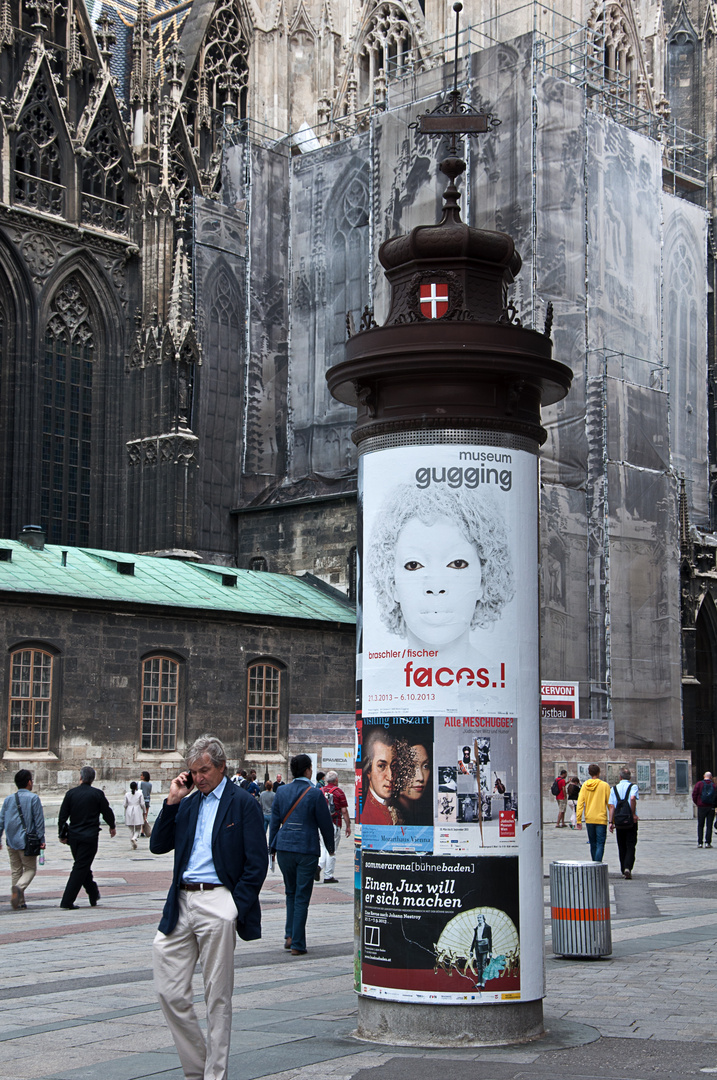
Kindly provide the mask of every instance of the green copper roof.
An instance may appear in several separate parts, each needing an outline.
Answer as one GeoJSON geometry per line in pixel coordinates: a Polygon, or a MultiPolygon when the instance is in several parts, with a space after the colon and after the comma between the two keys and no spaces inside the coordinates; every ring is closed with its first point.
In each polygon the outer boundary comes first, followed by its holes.
{"type": "Polygon", "coordinates": [[[48,544],[39,552],[18,541],[0,540],[0,592],[29,593],[42,597],[68,597],[241,613],[353,624],[356,618],[351,606],[327,594],[308,582],[292,576],[87,548],[68,548],[48,544]],[[11,561],[2,561],[2,549],[12,551],[11,561]],[[62,552],[67,551],[66,567],[62,565],[62,552]]]}

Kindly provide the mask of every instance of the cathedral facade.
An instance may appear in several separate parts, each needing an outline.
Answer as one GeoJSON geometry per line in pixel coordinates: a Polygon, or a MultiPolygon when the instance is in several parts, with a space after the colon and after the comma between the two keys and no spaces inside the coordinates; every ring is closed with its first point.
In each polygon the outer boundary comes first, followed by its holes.
{"type": "Polygon", "coordinates": [[[465,145],[464,219],[514,235],[524,263],[506,316],[540,327],[553,304],[555,356],[576,372],[568,401],[543,414],[549,436],[542,465],[542,677],[580,683],[580,721],[546,728],[546,744],[557,761],[629,748],[691,749],[699,769],[714,764],[717,693],[717,617],[709,589],[717,567],[710,538],[715,516],[714,285],[717,6],[710,1],[568,0],[551,8],[529,2],[505,15],[496,0],[466,0],[454,63],[454,14],[445,0],[339,2],[335,0],[112,0],[0,0],[0,534],[15,539],[29,523],[42,525],[50,544],[140,553],[291,574],[310,573],[353,598],[356,589],[355,466],[351,411],[329,396],[324,372],[342,357],[346,337],[385,315],[387,292],[376,254],[383,239],[437,218],[439,149],[411,127],[457,79],[465,98],[502,121],[491,133],[465,145]]]}

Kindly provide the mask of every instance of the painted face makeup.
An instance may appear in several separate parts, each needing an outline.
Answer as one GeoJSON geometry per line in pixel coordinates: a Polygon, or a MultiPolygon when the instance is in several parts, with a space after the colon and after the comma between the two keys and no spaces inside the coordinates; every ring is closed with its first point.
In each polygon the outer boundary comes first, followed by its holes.
{"type": "Polygon", "coordinates": [[[469,631],[476,604],[483,594],[482,568],[476,547],[467,539],[456,522],[444,521],[428,525],[414,517],[405,524],[398,537],[395,556],[395,596],[400,606],[410,637],[423,644],[441,646],[452,643],[469,631]]]}

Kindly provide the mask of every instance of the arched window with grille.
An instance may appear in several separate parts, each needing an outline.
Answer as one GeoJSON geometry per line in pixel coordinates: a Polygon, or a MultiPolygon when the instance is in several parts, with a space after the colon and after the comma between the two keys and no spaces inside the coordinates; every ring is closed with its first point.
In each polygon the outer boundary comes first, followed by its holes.
{"type": "Polygon", "coordinates": [[[259,660],[250,664],[248,670],[247,723],[247,736],[246,749],[248,754],[262,753],[273,753],[279,751],[279,743],[281,712],[282,670],[278,663],[267,660],[259,660]]]}
{"type": "Polygon", "coordinates": [[[82,545],[90,543],[91,496],[93,371],[95,363],[94,340],[89,301],[83,284],[76,275],[65,280],[54,296],[45,334],[43,363],[41,371],[42,395],[41,502],[41,519],[49,542],[82,545]]]}
{"type": "Polygon", "coordinates": [[[41,80],[33,87],[19,120],[19,129],[15,144],[13,200],[14,204],[60,216],[65,212],[65,190],[63,184],[61,150],[53,102],[49,89],[41,80]]]}
{"type": "Polygon", "coordinates": [[[125,203],[125,171],[119,134],[114,114],[108,105],[104,105],[100,110],[91,133],[85,145],[86,156],[82,166],[82,194],[81,211],[82,221],[100,229],[126,234],[128,226],[128,212],[125,203]]]}
{"type": "Polygon", "coordinates": [[[180,664],[177,659],[166,655],[155,655],[142,660],[141,738],[140,746],[142,751],[175,751],[177,743],[178,716],[180,703],[180,664]]]}
{"type": "Polygon", "coordinates": [[[359,169],[336,185],[333,204],[336,208],[331,241],[332,255],[332,305],[331,362],[335,363],[342,358],[346,339],[346,323],[347,311],[352,313],[355,325],[359,326],[362,309],[369,303],[368,285],[365,270],[369,257],[369,190],[367,169],[359,169]]]}
{"type": "Polygon", "coordinates": [[[204,362],[202,370],[202,391],[206,401],[215,402],[211,419],[206,420],[203,457],[207,465],[203,472],[204,501],[203,518],[203,544],[208,547],[219,547],[226,539],[227,519],[210,508],[225,507],[228,513],[234,503],[237,431],[241,430],[244,404],[240,393],[242,364],[242,334],[240,325],[241,297],[229,266],[221,260],[206,288],[206,317],[203,334],[204,362]]]}
{"type": "Polygon", "coordinates": [[[12,651],[10,655],[10,679],[8,749],[23,750],[49,750],[51,712],[52,708],[54,658],[51,652],[38,647],[24,647],[12,651]]]}

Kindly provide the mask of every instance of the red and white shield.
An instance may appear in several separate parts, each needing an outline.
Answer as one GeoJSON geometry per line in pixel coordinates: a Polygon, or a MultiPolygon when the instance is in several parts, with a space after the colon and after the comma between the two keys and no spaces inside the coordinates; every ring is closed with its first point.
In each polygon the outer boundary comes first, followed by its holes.
{"type": "Polygon", "coordinates": [[[447,284],[430,283],[420,286],[420,309],[424,317],[435,319],[440,318],[445,315],[448,309],[449,297],[447,284]]]}

